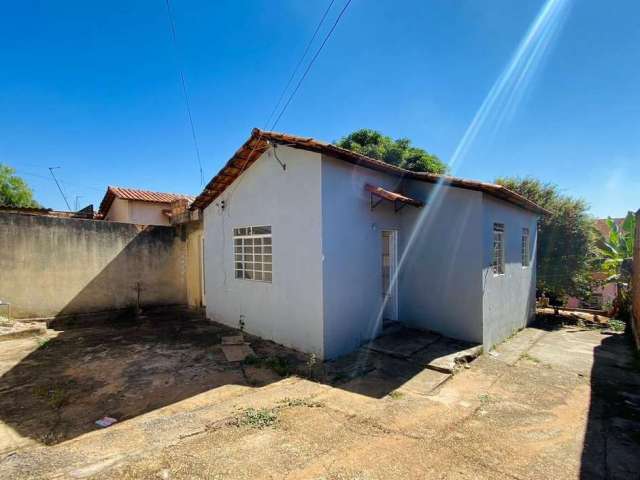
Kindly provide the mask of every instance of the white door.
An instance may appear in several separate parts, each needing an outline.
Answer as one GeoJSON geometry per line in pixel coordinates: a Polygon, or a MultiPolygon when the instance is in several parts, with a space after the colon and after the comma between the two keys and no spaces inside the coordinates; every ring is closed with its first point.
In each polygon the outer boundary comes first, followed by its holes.
{"type": "Polygon", "coordinates": [[[397,321],[397,283],[396,278],[397,246],[397,231],[393,230],[384,230],[381,232],[382,238],[382,273],[383,320],[393,321],[397,321]]]}

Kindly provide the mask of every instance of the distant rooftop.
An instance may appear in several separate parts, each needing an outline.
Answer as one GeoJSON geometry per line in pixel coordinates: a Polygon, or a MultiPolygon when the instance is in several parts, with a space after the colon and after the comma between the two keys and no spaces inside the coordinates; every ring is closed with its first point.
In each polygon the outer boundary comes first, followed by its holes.
{"type": "Polygon", "coordinates": [[[194,202],[195,196],[190,195],[161,192],[155,192],[146,190],[127,188],[112,186],[108,186],[107,190],[99,208],[99,214],[104,215],[110,208],[115,198],[119,198],[128,200],[141,201],[153,203],[165,203],[169,204],[175,200],[186,199],[190,203],[194,202]]]}

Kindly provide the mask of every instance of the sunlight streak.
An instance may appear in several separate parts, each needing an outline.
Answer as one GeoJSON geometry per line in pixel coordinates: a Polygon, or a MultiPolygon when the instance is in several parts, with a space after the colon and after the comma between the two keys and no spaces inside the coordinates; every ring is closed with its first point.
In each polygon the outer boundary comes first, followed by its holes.
{"type": "MultiPolygon", "coordinates": [[[[449,163],[449,172],[453,175],[459,165],[464,159],[480,132],[489,128],[495,133],[504,123],[512,118],[533,78],[566,20],[571,0],[547,0],[534,20],[506,66],[494,84],[479,108],[454,151],[449,163]]],[[[429,228],[441,205],[445,191],[442,187],[446,184],[446,178],[435,184],[427,200],[427,204],[420,212],[412,230],[402,249],[396,269],[390,284],[390,289],[394,288],[407,256],[420,232],[429,228]]],[[[386,301],[383,303],[372,326],[371,338],[381,329],[386,301]]]]}

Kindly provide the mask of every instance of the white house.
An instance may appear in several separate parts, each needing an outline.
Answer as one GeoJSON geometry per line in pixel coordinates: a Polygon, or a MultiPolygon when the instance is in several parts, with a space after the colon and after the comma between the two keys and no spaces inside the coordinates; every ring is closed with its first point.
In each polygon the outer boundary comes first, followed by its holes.
{"type": "Polygon", "coordinates": [[[451,337],[483,344],[487,349],[527,324],[534,312],[537,220],[544,210],[523,197],[498,185],[430,174],[410,172],[314,139],[254,129],[251,136],[190,206],[204,211],[205,291],[208,318],[236,327],[242,319],[248,332],[327,359],[350,352],[381,333],[384,322],[397,321],[411,327],[436,331],[451,337]]]}
{"type": "Polygon", "coordinates": [[[195,198],[188,195],[149,191],[137,189],[109,186],[101,202],[98,215],[105,220],[124,223],[130,223],[148,225],[160,225],[167,226],[171,224],[171,204],[176,200],[185,200],[190,203],[195,198]]]}

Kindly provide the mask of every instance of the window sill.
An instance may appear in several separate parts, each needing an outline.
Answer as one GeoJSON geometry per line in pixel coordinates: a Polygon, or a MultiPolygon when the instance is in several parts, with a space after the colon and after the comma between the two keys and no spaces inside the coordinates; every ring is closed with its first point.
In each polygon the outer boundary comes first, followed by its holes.
{"type": "Polygon", "coordinates": [[[266,284],[270,285],[273,283],[272,281],[264,280],[249,279],[243,278],[234,278],[234,280],[244,282],[257,283],[262,284],[266,284]]]}

